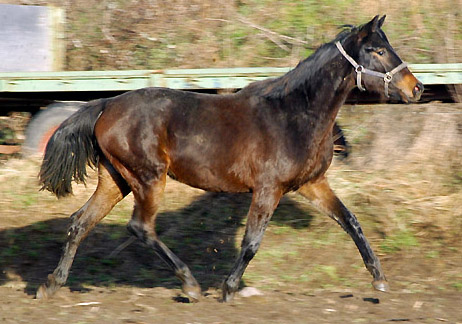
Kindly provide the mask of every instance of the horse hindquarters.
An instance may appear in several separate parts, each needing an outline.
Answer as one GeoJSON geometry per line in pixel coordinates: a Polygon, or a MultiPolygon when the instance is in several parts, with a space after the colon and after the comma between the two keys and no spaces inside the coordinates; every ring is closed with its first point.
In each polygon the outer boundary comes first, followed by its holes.
{"type": "Polygon", "coordinates": [[[156,109],[143,105],[144,101],[139,105],[127,106],[127,99],[139,100],[139,95],[146,94],[146,90],[142,92],[132,93],[130,97],[124,96],[111,103],[96,125],[95,132],[102,153],[111,163],[133,192],[135,205],[132,217],[128,224],[127,229],[147,246],[153,249],[156,254],[170,267],[183,284],[183,292],[195,300],[199,300],[201,291],[199,285],[186,264],[179,259],[157,236],[155,232],[155,222],[159,205],[165,188],[167,172],[169,168],[170,158],[167,154],[168,150],[164,134],[162,114],[155,116],[156,109]],[[125,122],[130,119],[130,123],[125,122]]]}

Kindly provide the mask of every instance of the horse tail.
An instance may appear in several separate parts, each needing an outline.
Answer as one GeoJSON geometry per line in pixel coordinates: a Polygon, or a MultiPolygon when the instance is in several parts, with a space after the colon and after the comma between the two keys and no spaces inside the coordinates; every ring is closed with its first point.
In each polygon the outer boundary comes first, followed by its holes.
{"type": "Polygon", "coordinates": [[[43,160],[39,174],[39,181],[42,186],[41,190],[47,190],[53,193],[59,198],[72,194],[72,179],[77,183],[84,183],[87,176],[86,167],[87,163],[90,167],[95,167],[98,162],[100,152],[99,147],[94,134],[94,129],[96,122],[106,106],[106,99],[100,99],[89,102],[63,122],[51,137],[46,147],[45,155],[43,160]]]}

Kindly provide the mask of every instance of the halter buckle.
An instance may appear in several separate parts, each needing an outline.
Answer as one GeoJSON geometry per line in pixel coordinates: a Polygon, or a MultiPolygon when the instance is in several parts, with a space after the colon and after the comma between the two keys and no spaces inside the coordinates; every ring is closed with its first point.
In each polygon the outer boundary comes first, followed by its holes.
{"type": "Polygon", "coordinates": [[[392,81],[393,76],[390,72],[386,72],[384,76],[384,82],[388,83],[392,81]]]}

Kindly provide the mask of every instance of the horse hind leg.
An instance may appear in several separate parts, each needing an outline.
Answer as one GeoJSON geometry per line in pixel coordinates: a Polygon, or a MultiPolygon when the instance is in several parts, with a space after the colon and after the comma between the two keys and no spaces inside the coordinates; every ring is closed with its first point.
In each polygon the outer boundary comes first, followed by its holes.
{"type": "Polygon", "coordinates": [[[158,179],[153,181],[143,189],[134,191],[135,201],[134,211],[132,217],[127,226],[127,229],[149,247],[153,249],[156,254],[173,270],[175,274],[182,282],[182,291],[194,301],[198,301],[201,295],[201,289],[198,283],[185,263],[178,258],[157,236],[155,232],[155,220],[160,198],[164,191],[166,180],[166,174],[164,174],[158,179]]]}
{"type": "Polygon", "coordinates": [[[89,200],[77,211],[71,217],[71,224],[68,231],[68,235],[60,261],[53,273],[48,275],[47,282],[39,287],[36,296],[39,299],[45,299],[52,296],[66,281],[78,247],[82,240],[87,236],[91,229],[109,213],[112,208],[130,192],[129,188],[121,176],[115,171],[110,163],[102,157],[98,166],[98,182],[97,189],[89,200]]]}

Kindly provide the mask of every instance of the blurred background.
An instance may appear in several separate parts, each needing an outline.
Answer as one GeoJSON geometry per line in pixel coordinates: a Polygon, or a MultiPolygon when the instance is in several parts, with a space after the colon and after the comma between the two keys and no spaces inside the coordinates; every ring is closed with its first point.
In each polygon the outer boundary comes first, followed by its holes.
{"type": "MultiPolygon", "coordinates": [[[[262,247],[244,275],[244,284],[260,288],[265,296],[248,309],[239,308],[229,320],[236,323],[252,321],[256,323],[283,322],[306,323],[306,310],[319,323],[376,322],[398,320],[426,323],[462,321],[460,310],[462,285],[462,104],[454,97],[407,105],[383,103],[350,103],[341,109],[338,118],[349,146],[349,157],[336,157],[328,174],[331,186],[358,218],[382,263],[395,293],[377,296],[369,290],[370,278],[351,239],[331,220],[320,214],[295,194],[289,194],[281,203],[267,231],[262,247]],[[326,314],[336,314],[335,320],[326,319],[326,314]]],[[[315,51],[318,46],[333,39],[343,24],[363,24],[379,13],[388,15],[383,29],[402,59],[410,63],[462,63],[462,0],[417,1],[413,0],[380,1],[198,0],[91,0],[7,1],[1,3],[52,6],[64,9],[61,38],[64,44],[61,69],[71,71],[121,70],[184,68],[291,67],[315,51]]],[[[68,307],[58,314],[41,307],[27,313],[21,310],[30,306],[24,292],[31,295],[57,263],[66,232],[67,217],[88,199],[97,183],[94,172],[88,187],[76,186],[74,197],[57,200],[49,194],[38,191],[37,177],[41,157],[24,157],[14,153],[0,158],[0,296],[8,296],[0,306],[10,311],[3,317],[6,323],[14,323],[17,318],[30,322],[52,314],[61,320],[98,319],[102,312],[118,324],[116,318],[132,318],[134,323],[143,322],[145,315],[178,316],[179,305],[172,309],[159,302],[180,292],[178,282],[159,260],[136,243],[114,256],[109,255],[129,237],[124,226],[130,218],[133,201],[129,196],[95,229],[82,246],[69,280],[70,290],[87,291],[79,296],[65,289],[65,300],[72,304],[86,298],[104,298],[105,305],[83,318],[68,307]],[[160,311],[138,305],[140,296],[148,296],[160,311]],[[169,292],[143,289],[168,288],[169,292]]],[[[242,237],[249,196],[209,194],[169,181],[157,225],[161,237],[191,268],[211,298],[220,295],[216,291],[231,267],[242,237]]],[[[13,129],[21,134],[31,115],[13,113],[0,118],[0,130],[13,129]]],[[[196,317],[211,323],[217,308],[227,310],[214,299],[206,299],[205,304],[214,307],[194,312],[196,317]]]]}
{"type": "Polygon", "coordinates": [[[325,1],[261,0],[173,0],[169,1],[155,0],[78,0],[22,1],[3,0],[2,3],[57,6],[65,9],[65,29],[66,49],[65,70],[159,69],[178,68],[241,67],[268,66],[293,66],[301,59],[311,54],[319,45],[332,39],[342,24],[363,24],[377,14],[387,14],[384,28],[392,44],[405,61],[413,63],[442,63],[462,61],[462,0],[418,1],[414,0],[379,1],[329,0],[325,1]]]}

